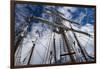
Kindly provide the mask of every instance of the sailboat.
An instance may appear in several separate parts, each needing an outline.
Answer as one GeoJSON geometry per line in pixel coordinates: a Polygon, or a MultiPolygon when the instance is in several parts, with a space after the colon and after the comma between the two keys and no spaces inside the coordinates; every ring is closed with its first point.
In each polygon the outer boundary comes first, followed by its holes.
{"type": "Polygon", "coordinates": [[[77,63],[84,63],[93,62],[95,61],[94,50],[92,52],[92,53],[87,50],[86,48],[89,47],[89,48],[94,49],[94,35],[88,32],[80,30],[81,29],[77,27],[82,25],[81,24],[72,20],[66,18],[64,14],[54,7],[52,9],[46,8],[44,12],[43,10],[43,16],[49,16],[48,19],[47,19],[40,17],[32,15],[25,18],[25,21],[28,23],[22,25],[22,31],[17,34],[16,35],[15,47],[14,52],[14,64],[15,66],[30,65],[54,64],[60,64],[77,63]],[[33,24],[32,30],[33,28],[33,32],[30,33],[28,32],[27,31],[32,24],[31,24],[33,20],[37,20],[41,23],[34,25],[33,24]],[[49,27],[43,29],[43,26],[44,26],[49,27]],[[41,27],[39,25],[44,25],[41,27]],[[40,27],[36,27],[38,26],[39,26],[40,27]],[[31,33],[31,37],[30,35],[31,33]]]}

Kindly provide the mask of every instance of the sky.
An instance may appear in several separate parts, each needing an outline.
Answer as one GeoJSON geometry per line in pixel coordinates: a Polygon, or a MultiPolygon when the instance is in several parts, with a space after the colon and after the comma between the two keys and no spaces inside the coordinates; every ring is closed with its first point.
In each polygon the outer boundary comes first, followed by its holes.
{"type": "MultiPolygon", "coordinates": [[[[66,5],[66,7],[64,6],[65,7],[60,6],[62,7],[58,6],[53,6],[56,8],[58,8],[56,9],[63,8],[58,11],[62,12],[63,9],[65,11],[63,12],[66,18],[79,23],[82,25],[86,25],[88,22],[88,24],[92,24],[93,25],[95,21],[94,15],[95,13],[95,8],[80,7],[69,7],[68,9],[66,5]]],[[[16,11],[17,13],[18,9],[22,12],[23,10],[23,14],[25,14],[27,16],[31,16],[44,17],[42,15],[44,11],[46,6],[49,7],[49,9],[52,9],[52,5],[51,7],[47,5],[45,6],[46,5],[38,5],[24,4],[17,4],[16,7],[16,11]],[[22,10],[19,9],[22,8],[22,10]]],[[[28,29],[29,33],[31,31],[31,27],[33,23],[38,23],[40,21],[36,20],[32,20],[31,22],[33,22],[30,24],[30,28],[28,29]]],[[[17,14],[16,17],[17,21],[20,21],[20,19],[21,18],[17,17],[17,14]]],[[[45,16],[45,18],[48,18],[50,16],[45,16]]]]}

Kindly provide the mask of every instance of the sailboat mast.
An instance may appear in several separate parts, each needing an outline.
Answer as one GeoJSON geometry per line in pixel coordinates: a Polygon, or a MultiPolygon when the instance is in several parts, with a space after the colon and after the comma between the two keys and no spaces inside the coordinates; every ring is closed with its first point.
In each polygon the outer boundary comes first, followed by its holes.
{"type": "Polygon", "coordinates": [[[56,51],[55,40],[55,34],[54,32],[53,43],[54,52],[54,56],[55,64],[57,62],[56,55],[56,51]]]}
{"type": "Polygon", "coordinates": [[[64,32],[63,30],[62,35],[63,38],[68,51],[68,55],[69,55],[72,62],[75,62],[75,60],[73,56],[74,53],[71,52],[70,47],[68,43],[68,41],[67,37],[64,32]]]}
{"type": "Polygon", "coordinates": [[[31,60],[33,51],[35,46],[35,44],[32,40],[33,44],[33,46],[32,47],[30,56],[27,64],[29,65],[31,60]]]}
{"type": "MultiPolygon", "coordinates": [[[[72,31],[73,34],[75,38],[80,49],[83,56],[87,63],[87,59],[85,54],[79,41],[75,33],[72,31]]],[[[71,30],[72,29],[73,29],[71,25],[70,23],[71,30]]]]}

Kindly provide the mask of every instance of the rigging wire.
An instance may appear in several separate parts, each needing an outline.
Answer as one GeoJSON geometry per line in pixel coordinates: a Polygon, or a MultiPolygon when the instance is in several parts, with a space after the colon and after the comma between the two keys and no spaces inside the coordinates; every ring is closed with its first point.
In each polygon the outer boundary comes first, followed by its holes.
{"type": "MultiPolygon", "coordinates": [[[[75,38],[80,49],[83,56],[87,63],[87,59],[83,50],[79,41],[79,40],[74,32],[73,33],[73,34],[75,38]]],[[[70,23],[70,27],[73,29],[71,24],[70,23]]]]}
{"type": "MultiPolygon", "coordinates": [[[[15,58],[20,60],[16,61],[16,64],[18,61],[18,64],[22,62],[20,62],[22,50],[22,46],[19,46],[18,50],[15,56],[17,56],[15,58]]],[[[21,42],[21,44],[22,44],[22,43],[21,42]]]]}
{"type": "MultiPolygon", "coordinates": [[[[92,59],[95,59],[93,57],[88,54],[88,52],[87,52],[85,47],[81,47],[84,49],[84,53],[87,54],[85,55],[92,59]]],[[[86,44],[83,46],[88,46],[88,44],[91,39],[90,40],[91,37],[85,39],[88,39],[87,40],[86,44]]],[[[85,41],[86,41],[86,40],[82,38],[81,39],[85,41]]],[[[79,37],[80,37],[80,36],[79,35],[79,37]]],[[[89,59],[88,58],[88,60],[89,60],[89,59]]]]}
{"type": "Polygon", "coordinates": [[[43,58],[40,54],[37,49],[35,49],[41,59],[42,62],[43,58]]]}
{"type": "MultiPolygon", "coordinates": [[[[94,57],[90,56],[86,50],[86,49],[87,48],[83,47],[84,51],[89,58],[94,59],[94,57]]],[[[86,44],[84,46],[88,46],[88,44],[90,39],[88,37],[88,40],[86,44]]]]}
{"type": "Polygon", "coordinates": [[[46,49],[48,48],[44,45],[42,43],[39,39],[37,39],[44,48],[46,49]]]}
{"type": "MultiPolygon", "coordinates": [[[[48,57],[48,55],[50,44],[52,37],[52,31],[51,34],[48,44],[47,54],[46,52],[45,57],[43,61],[44,62],[45,58],[47,60],[46,54],[48,57]]],[[[46,64],[46,61],[45,62],[46,64]]]]}
{"type": "Polygon", "coordinates": [[[23,63],[25,61],[31,51],[31,48],[30,50],[27,54],[25,58],[23,59],[23,63]]]}

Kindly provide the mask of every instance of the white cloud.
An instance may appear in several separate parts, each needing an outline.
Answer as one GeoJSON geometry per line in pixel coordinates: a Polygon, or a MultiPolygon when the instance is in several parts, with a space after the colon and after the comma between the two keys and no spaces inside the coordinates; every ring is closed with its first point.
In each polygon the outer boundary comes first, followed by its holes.
{"type": "Polygon", "coordinates": [[[59,8],[59,11],[63,13],[64,15],[65,13],[65,17],[69,19],[72,17],[71,13],[67,11],[70,10],[72,12],[73,12],[77,9],[73,7],[65,7],[61,8],[63,7],[59,8]]]}

